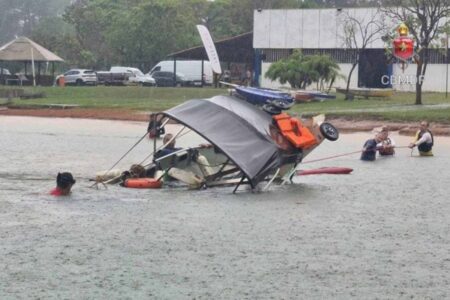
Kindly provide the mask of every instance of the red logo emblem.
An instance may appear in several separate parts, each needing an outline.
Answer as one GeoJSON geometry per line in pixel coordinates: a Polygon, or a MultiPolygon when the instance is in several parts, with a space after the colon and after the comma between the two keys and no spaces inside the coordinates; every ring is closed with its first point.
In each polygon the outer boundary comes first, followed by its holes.
{"type": "Polygon", "coordinates": [[[401,36],[396,38],[395,38],[393,42],[393,55],[399,59],[405,61],[406,61],[411,58],[414,54],[414,41],[407,37],[401,36]]]}
{"type": "Polygon", "coordinates": [[[399,25],[397,29],[398,35],[393,41],[393,55],[397,58],[401,60],[402,64],[403,64],[414,55],[414,40],[408,37],[409,31],[408,27],[403,23],[399,25]]]}

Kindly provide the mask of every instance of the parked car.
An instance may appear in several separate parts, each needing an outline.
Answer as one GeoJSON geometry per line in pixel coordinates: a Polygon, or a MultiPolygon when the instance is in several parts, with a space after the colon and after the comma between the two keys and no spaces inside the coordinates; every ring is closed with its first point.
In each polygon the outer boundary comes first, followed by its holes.
{"type": "Polygon", "coordinates": [[[113,73],[127,73],[128,75],[128,82],[132,84],[137,84],[147,86],[153,86],[157,85],[153,77],[148,74],[145,74],[140,70],[136,68],[128,67],[114,66],[110,68],[110,72],[113,73]]]}
{"type": "Polygon", "coordinates": [[[98,84],[103,84],[106,86],[114,85],[117,86],[123,86],[128,84],[129,82],[129,73],[124,72],[124,73],[111,72],[107,71],[97,71],[96,74],[97,74],[98,84]]]}
{"type": "Polygon", "coordinates": [[[184,75],[180,73],[177,73],[176,78],[176,84],[174,84],[174,74],[173,72],[163,71],[158,71],[151,73],[151,75],[154,79],[156,81],[156,85],[162,87],[184,86],[186,86],[190,85],[189,84],[187,80],[186,82],[184,75]]]}
{"type": "MultiPolygon", "coordinates": [[[[203,76],[204,84],[209,85],[213,85],[213,73],[210,61],[203,61],[203,67],[202,65],[202,61],[198,60],[177,60],[175,65],[177,74],[179,72],[184,75],[185,80],[192,86],[202,86],[202,69],[203,71],[203,76]]],[[[161,61],[152,68],[149,73],[151,74],[158,71],[163,71],[174,72],[174,60],[169,60],[167,61],[161,61]]]]}
{"type": "Polygon", "coordinates": [[[84,85],[97,85],[98,80],[95,71],[86,69],[71,69],[63,74],[65,84],[71,85],[72,84],[79,86],[84,85]]]}

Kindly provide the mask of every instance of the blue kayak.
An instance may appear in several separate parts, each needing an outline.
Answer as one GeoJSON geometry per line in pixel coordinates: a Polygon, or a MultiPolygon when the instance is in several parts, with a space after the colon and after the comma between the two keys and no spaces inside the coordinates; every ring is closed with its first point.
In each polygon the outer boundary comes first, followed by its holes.
{"type": "Polygon", "coordinates": [[[280,109],[287,109],[291,107],[295,103],[293,97],[288,93],[281,92],[279,91],[259,88],[240,86],[234,86],[235,89],[239,96],[243,98],[248,102],[252,104],[261,106],[269,104],[274,106],[280,109]]]}

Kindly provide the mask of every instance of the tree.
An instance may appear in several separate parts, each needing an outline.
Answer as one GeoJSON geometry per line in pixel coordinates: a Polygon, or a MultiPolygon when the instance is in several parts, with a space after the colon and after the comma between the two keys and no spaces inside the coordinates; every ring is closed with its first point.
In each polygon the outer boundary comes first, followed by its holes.
{"type": "Polygon", "coordinates": [[[309,56],[306,64],[307,68],[310,72],[310,77],[312,82],[317,82],[317,90],[325,90],[326,87],[328,93],[336,79],[343,76],[339,74],[340,67],[330,56],[326,55],[315,55],[313,56],[309,56]],[[324,86],[328,82],[328,87],[324,86]]]}
{"type": "Polygon", "coordinates": [[[43,18],[56,16],[61,12],[63,8],[69,4],[70,0],[0,0],[0,43],[6,42],[14,38],[14,36],[18,36],[22,35],[29,36],[34,29],[43,18]]]}
{"type": "Polygon", "coordinates": [[[104,34],[107,43],[115,54],[120,58],[122,63],[139,65],[142,68],[148,68],[159,60],[163,59],[170,53],[185,48],[191,47],[200,43],[200,39],[195,26],[198,23],[193,8],[183,2],[178,1],[156,0],[149,2],[146,1],[133,7],[126,11],[116,14],[113,18],[115,22],[105,30],[104,34]]]}
{"type": "Polygon", "coordinates": [[[444,33],[448,28],[450,24],[450,8],[448,0],[390,0],[389,3],[392,6],[384,8],[381,10],[393,18],[393,19],[406,24],[415,40],[415,53],[417,54],[416,61],[417,65],[416,74],[416,94],[415,105],[422,105],[422,88],[429,60],[429,49],[433,47],[443,47],[440,35],[444,33]]]}
{"type": "Polygon", "coordinates": [[[41,20],[33,30],[30,36],[32,40],[36,41],[41,45],[50,50],[64,59],[67,66],[75,66],[91,68],[93,67],[92,61],[89,62],[82,57],[83,49],[76,38],[75,32],[72,26],[64,22],[61,17],[49,17],[41,20]]]}
{"type": "Polygon", "coordinates": [[[297,1],[299,0],[216,0],[214,1],[210,1],[204,16],[203,19],[206,25],[209,29],[214,38],[219,38],[228,37],[248,32],[253,30],[253,14],[256,9],[283,9],[306,8],[317,7],[313,0],[297,1]]]}
{"type": "Polygon", "coordinates": [[[108,62],[112,60],[114,56],[106,40],[105,34],[106,30],[114,25],[115,17],[120,11],[126,11],[126,7],[124,1],[92,0],[77,0],[72,2],[70,6],[65,11],[63,17],[64,21],[73,26],[76,40],[84,54],[79,56],[80,60],[78,62],[79,66],[85,63],[82,59],[87,53],[91,53],[88,56],[94,59],[95,63],[92,67],[100,68],[106,66],[108,62]]]}
{"type": "Polygon", "coordinates": [[[354,70],[359,63],[361,54],[368,45],[377,39],[381,32],[383,32],[386,28],[384,20],[379,10],[377,10],[375,14],[371,14],[370,12],[363,16],[353,16],[348,12],[343,12],[342,20],[343,28],[343,35],[340,36],[346,48],[352,50],[352,65],[347,77],[346,92],[346,100],[349,100],[349,91],[351,79],[354,70]]]}
{"type": "Polygon", "coordinates": [[[103,67],[114,64],[124,64],[137,66],[144,70],[149,68],[158,61],[165,58],[169,53],[199,44],[200,40],[195,25],[200,23],[199,16],[207,2],[203,0],[154,0],[150,1],[142,0],[76,0],[66,11],[65,20],[74,26],[77,38],[82,48],[92,53],[98,67],[103,67]]]}
{"type": "Polygon", "coordinates": [[[292,55],[285,59],[282,59],[272,64],[271,65],[265,75],[265,77],[274,80],[279,80],[282,84],[289,83],[292,88],[297,88],[304,89],[315,81],[317,84],[317,88],[321,90],[325,89],[325,83],[329,83],[328,90],[339,75],[339,67],[337,63],[332,60],[329,56],[323,55],[304,56],[299,50],[295,50],[292,55]]]}

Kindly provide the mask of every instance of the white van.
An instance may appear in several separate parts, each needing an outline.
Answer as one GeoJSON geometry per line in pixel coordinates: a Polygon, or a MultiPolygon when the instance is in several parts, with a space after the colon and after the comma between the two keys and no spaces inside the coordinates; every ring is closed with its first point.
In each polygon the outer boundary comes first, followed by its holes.
{"type": "Polygon", "coordinates": [[[140,70],[136,68],[128,67],[117,66],[113,66],[110,70],[111,73],[124,73],[128,74],[128,79],[129,83],[143,85],[151,86],[155,86],[156,84],[155,80],[149,75],[144,73],[140,70]]]}
{"type": "MultiPolygon", "coordinates": [[[[202,60],[176,60],[176,72],[184,75],[185,80],[197,86],[201,85],[202,79],[202,60]]],[[[152,74],[154,72],[161,71],[174,72],[174,60],[169,60],[167,61],[162,61],[157,64],[152,68],[148,74],[152,74]]],[[[204,61],[203,69],[205,77],[205,82],[208,86],[213,84],[213,73],[211,65],[209,61],[204,61]]]]}

